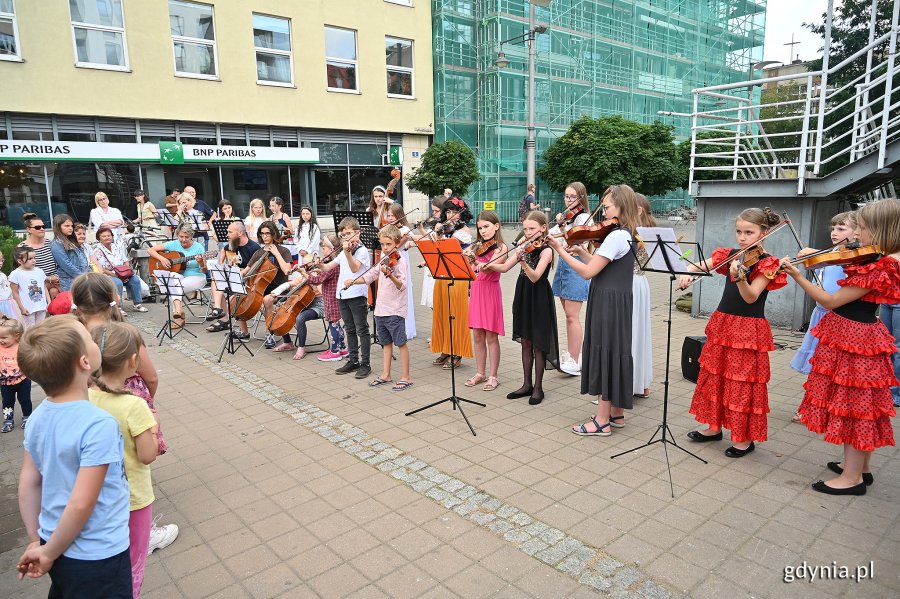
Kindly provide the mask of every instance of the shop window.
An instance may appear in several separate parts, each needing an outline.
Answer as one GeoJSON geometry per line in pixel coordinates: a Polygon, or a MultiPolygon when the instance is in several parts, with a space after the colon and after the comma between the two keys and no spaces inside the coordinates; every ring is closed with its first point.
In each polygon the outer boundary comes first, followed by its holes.
{"type": "Polygon", "coordinates": [[[319,216],[330,214],[335,210],[348,210],[349,191],[346,166],[338,168],[315,168],[316,211],[319,216]]]}
{"type": "Polygon", "coordinates": [[[128,70],[127,40],[122,5],[122,0],[69,0],[70,14],[76,58],[76,66],[83,67],[116,70],[128,70]]]}
{"type": "Polygon", "coordinates": [[[329,91],[348,92],[358,92],[357,75],[358,62],[357,64],[356,31],[352,30],[325,26],[327,87],[329,91]]]}
{"type": "Polygon", "coordinates": [[[253,14],[253,33],[257,72],[257,82],[261,84],[288,85],[293,85],[292,54],[292,49],[289,19],[257,14],[253,14]]]}
{"type": "MultiPolygon", "coordinates": [[[[390,173],[393,167],[376,167],[350,167],[350,192],[353,210],[365,210],[369,205],[372,189],[378,185],[386,187],[391,179],[390,173]]],[[[402,202],[399,189],[395,188],[395,192],[391,199],[402,202]]]]}
{"type": "Polygon", "coordinates": [[[217,51],[215,35],[213,6],[184,0],[169,0],[170,28],[172,38],[176,75],[196,78],[217,79],[217,51]]]}
{"type": "Polygon", "coordinates": [[[385,36],[385,42],[387,77],[387,92],[389,96],[396,97],[410,98],[414,97],[413,60],[413,41],[385,36]]]}
{"type": "Polygon", "coordinates": [[[319,149],[319,164],[347,164],[348,161],[347,144],[325,143],[315,142],[310,144],[310,147],[319,149]]]}
{"type": "Polygon", "coordinates": [[[0,60],[22,61],[18,38],[18,31],[14,0],[0,0],[0,60]]]}
{"type": "Polygon", "coordinates": [[[349,154],[349,163],[356,165],[383,165],[383,155],[387,153],[387,147],[374,144],[348,144],[349,154]]]}

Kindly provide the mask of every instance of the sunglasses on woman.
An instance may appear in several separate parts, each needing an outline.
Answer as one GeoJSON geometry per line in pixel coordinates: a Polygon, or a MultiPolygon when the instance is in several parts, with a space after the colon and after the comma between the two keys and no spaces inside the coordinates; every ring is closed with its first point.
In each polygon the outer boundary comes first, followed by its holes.
{"type": "Polygon", "coordinates": [[[43,230],[45,229],[45,225],[34,225],[29,227],[30,229],[39,230],[43,230]]]}

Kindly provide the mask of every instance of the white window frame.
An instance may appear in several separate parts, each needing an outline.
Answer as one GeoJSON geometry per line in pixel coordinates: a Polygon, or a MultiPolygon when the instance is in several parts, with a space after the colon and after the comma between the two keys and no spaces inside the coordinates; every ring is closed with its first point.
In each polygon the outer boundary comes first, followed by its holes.
{"type": "Polygon", "coordinates": [[[385,48],[389,40],[394,40],[400,42],[409,42],[411,50],[411,56],[413,63],[413,67],[400,67],[386,64],[386,75],[391,71],[406,73],[410,73],[411,83],[411,95],[393,94],[389,93],[386,95],[390,98],[412,100],[416,99],[415,90],[415,60],[414,58],[415,44],[414,40],[395,36],[385,35],[385,48]]]}
{"type": "Polygon", "coordinates": [[[354,44],[355,54],[357,58],[353,60],[342,58],[332,58],[327,55],[327,39],[326,42],[326,53],[325,57],[326,65],[326,87],[329,92],[356,94],[360,94],[359,58],[358,37],[358,30],[349,28],[335,26],[326,24],[325,29],[336,29],[353,32],[354,36],[354,44]],[[327,67],[329,61],[354,66],[356,77],[356,85],[355,89],[341,88],[336,88],[328,86],[327,67]]]}
{"type": "Polygon", "coordinates": [[[286,17],[261,13],[251,12],[251,35],[253,32],[253,17],[260,16],[283,20],[287,21],[289,34],[290,50],[286,51],[277,49],[256,47],[254,35],[254,67],[256,59],[256,53],[261,52],[265,54],[270,54],[288,57],[290,66],[290,82],[282,82],[276,81],[260,80],[257,71],[257,84],[266,86],[285,87],[295,88],[294,77],[293,48],[293,42],[292,19],[286,17]]]}
{"type": "Polygon", "coordinates": [[[125,0],[122,0],[122,27],[107,26],[74,21],[71,12],[71,6],[68,1],[65,3],[69,6],[71,31],[75,63],[75,67],[124,72],[131,72],[128,50],[125,16],[125,0]],[[75,33],[75,29],[82,29],[92,31],[118,33],[122,35],[122,43],[124,66],[106,64],[102,63],[82,62],[78,60],[78,56],[77,39],[75,33]]]}
{"type": "Polygon", "coordinates": [[[385,2],[389,3],[408,7],[412,7],[413,5],[413,0],[385,0],[385,2]]]}
{"type": "MultiPolygon", "coordinates": [[[[218,31],[215,16],[215,5],[202,2],[197,2],[193,0],[178,0],[190,4],[196,4],[208,6],[212,15],[214,36],[212,40],[203,39],[186,36],[171,34],[173,54],[173,65],[174,73],[176,77],[190,78],[208,80],[220,80],[220,67],[217,50],[217,35],[218,31]],[[213,49],[213,57],[216,75],[209,75],[198,73],[179,71],[177,67],[177,60],[174,49],[177,42],[198,45],[211,45],[213,49]]],[[[169,26],[171,30],[171,12],[169,12],[169,26]]],[[[169,4],[167,0],[167,10],[169,4]]]]}
{"type": "Polygon", "coordinates": [[[13,35],[16,48],[16,55],[0,55],[0,60],[15,62],[24,62],[22,57],[21,44],[17,23],[15,0],[12,0],[12,13],[0,12],[0,18],[9,19],[12,23],[13,35]]]}

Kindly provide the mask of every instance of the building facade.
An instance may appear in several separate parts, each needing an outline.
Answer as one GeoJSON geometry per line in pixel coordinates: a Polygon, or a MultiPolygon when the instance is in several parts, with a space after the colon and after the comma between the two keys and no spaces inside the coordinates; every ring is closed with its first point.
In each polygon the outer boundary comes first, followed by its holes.
{"type": "MultiPolygon", "coordinates": [[[[548,29],[536,37],[535,119],[538,166],[542,152],[580,116],[619,115],[648,124],[659,118],[674,125],[679,139],[690,137],[690,119],[657,116],[659,111],[692,112],[691,88],[748,79],[751,64],[761,59],[764,36],[766,0],[551,0],[548,7],[536,6],[536,23],[548,29]]],[[[503,44],[502,50],[511,63],[501,70],[495,63],[503,41],[528,32],[529,0],[433,0],[436,117],[435,141],[458,139],[476,149],[483,179],[472,190],[478,201],[498,201],[512,211],[525,192],[528,50],[522,42],[503,44]]],[[[549,193],[538,179],[538,199],[549,193]]]]}
{"type": "MultiPolygon", "coordinates": [[[[132,213],[131,192],[140,187],[160,207],[169,189],[192,185],[211,206],[224,198],[232,201],[238,214],[245,217],[251,199],[279,195],[296,215],[301,205],[311,205],[319,215],[367,206],[372,186],[388,184],[393,166],[415,167],[417,155],[429,145],[434,117],[430,4],[424,0],[306,0],[302,2],[210,0],[71,0],[67,2],[0,0],[0,79],[4,87],[0,117],[0,223],[21,228],[21,213],[34,211],[46,218],[64,211],[85,222],[97,190],[107,192],[113,205],[132,213]]],[[[410,193],[399,185],[398,198],[410,193]]]]}

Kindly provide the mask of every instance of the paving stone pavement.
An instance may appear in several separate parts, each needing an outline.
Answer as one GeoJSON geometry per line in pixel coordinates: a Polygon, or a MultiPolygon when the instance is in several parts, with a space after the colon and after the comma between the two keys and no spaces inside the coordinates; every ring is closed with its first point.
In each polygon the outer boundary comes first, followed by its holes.
{"type": "MultiPolygon", "coordinates": [[[[694,386],[679,375],[680,343],[685,334],[701,334],[705,321],[674,313],[670,425],[679,443],[710,461],[707,466],[669,447],[676,498],[671,498],[664,449],[658,445],[612,460],[608,456],[646,442],[660,419],[668,280],[652,274],[655,378],[651,399],[639,400],[625,427],[606,439],[574,437],[566,428],[593,411],[574,378],[550,371],[545,380],[547,398],[538,408],[505,399],[505,392],[519,386],[519,346],[505,338],[502,343],[501,388],[491,394],[460,386],[474,371],[471,359],[464,361],[457,393],[489,405],[465,409],[479,436],[472,437],[460,416],[446,406],[405,418],[404,412],[449,394],[448,373],[432,366],[424,340],[430,329],[430,311],[417,305],[418,338],[412,341],[414,387],[402,394],[367,387],[365,382],[333,375],[335,364],[265,352],[251,360],[245,351],[215,363],[221,338],[192,325],[198,340],[182,335],[158,348],[151,340],[165,314],[158,305],[144,318],[129,318],[144,329],[162,379],[158,401],[171,451],[153,464],[157,513],[182,528],[178,541],[149,557],[143,597],[539,596],[690,597],[897,596],[900,589],[898,514],[898,451],[881,448],[873,459],[876,484],[861,498],[824,497],[809,490],[809,483],[827,475],[823,463],[839,457],[835,449],[789,420],[800,398],[802,379],[786,366],[802,336],[776,330],[776,342],[785,347],[772,355],[770,440],[745,459],[730,460],[721,455],[728,442],[697,447],[683,438],[695,424],[687,411],[694,386]],[[784,583],[785,566],[874,566],[874,579],[784,583]]],[[[21,457],[21,430],[0,437],[0,494],[0,572],[0,597],[44,596],[47,581],[17,583],[13,567],[25,541],[15,499],[15,481],[21,457]]],[[[512,274],[501,279],[509,306],[515,281],[512,274]]],[[[373,354],[373,377],[382,363],[377,345],[373,354]]],[[[564,348],[565,327],[559,310],[560,340],[564,348]]]]}

